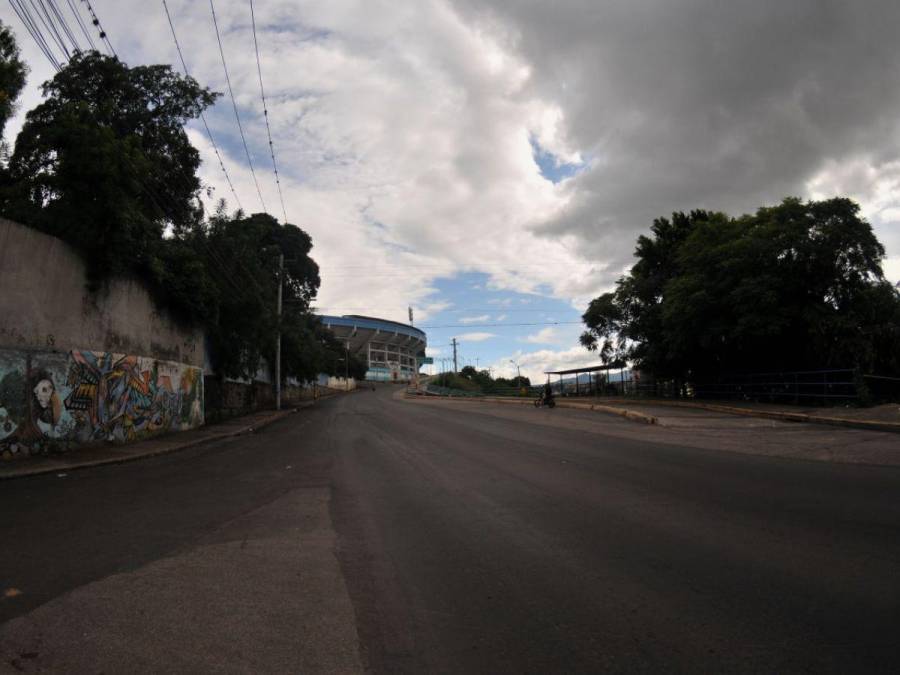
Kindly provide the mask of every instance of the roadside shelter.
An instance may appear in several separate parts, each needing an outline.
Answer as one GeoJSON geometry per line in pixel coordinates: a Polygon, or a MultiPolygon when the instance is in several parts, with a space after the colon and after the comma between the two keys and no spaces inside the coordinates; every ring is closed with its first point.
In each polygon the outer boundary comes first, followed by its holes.
{"type": "Polygon", "coordinates": [[[575,395],[597,395],[602,393],[599,389],[595,374],[602,372],[609,373],[615,370],[619,370],[619,382],[624,384],[623,376],[628,364],[623,361],[615,361],[608,364],[555,371],[545,371],[549,381],[551,376],[555,375],[559,377],[558,386],[560,394],[565,394],[565,387],[564,376],[574,376],[575,386],[575,395]],[[586,382],[581,381],[584,374],[587,374],[586,382]]]}

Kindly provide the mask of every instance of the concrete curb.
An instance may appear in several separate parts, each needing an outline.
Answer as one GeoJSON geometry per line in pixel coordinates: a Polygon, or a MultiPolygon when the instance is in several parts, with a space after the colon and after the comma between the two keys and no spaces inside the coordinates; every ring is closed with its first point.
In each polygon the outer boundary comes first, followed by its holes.
{"type": "MultiPolygon", "coordinates": [[[[561,408],[580,409],[606,413],[620,416],[635,422],[653,425],[659,424],[658,418],[652,415],[628,409],[604,405],[565,401],[557,399],[556,406],[561,408]]],[[[533,405],[533,399],[529,398],[472,397],[447,397],[430,394],[421,395],[417,394],[406,394],[404,398],[413,399],[422,396],[431,399],[440,399],[445,398],[458,401],[488,402],[510,404],[533,405]]]]}
{"type": "Polygon", "coordinates": [[[654,405],[700,409],[723,413],[793,422],[827,425],[887,432],[900,433],[900,423],[882,422],[866,420],[856,420],[844,418],[826,417],[786,411],[760,410],[716,404],[711,404],[692,401],[674,401],[654,400],[645,402],[649,405],[654,405]]]}
{"type": "MultiPolygon", "coordinates": [[[[261,419],[251,426],[247,426],[221,433],[200,438],[190,439],[164,447],[151,450],[144,452],[80,462],[72,461],[49,467],[25,467],[8,472],[0,472],[0,481],[63,472],[68,473],[74,471],[100,466],[125,463],[168,454],[193,448],[224,439],[250,434],[275,422],[299,411],[300,407],[271,414],[261,419]]],[[[303,408],[310,406],[304,404],[303,408]]]]}

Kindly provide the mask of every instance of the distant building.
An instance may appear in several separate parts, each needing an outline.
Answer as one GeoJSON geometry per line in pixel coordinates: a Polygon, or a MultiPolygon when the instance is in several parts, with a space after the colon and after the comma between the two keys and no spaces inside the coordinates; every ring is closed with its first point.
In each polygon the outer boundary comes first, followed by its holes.
{"type": "Polygon", "coordinates": [[[408,324],[370,317],[355,315],[343,316],[319,316],[321,322],[334,333],[337,339],[345,343],[351,354],[364,358],[368,367],[365,379],[372,381],[409,381],[418,371],[418,367],[424,358],[427,341],[426,335],[423,331],[408,324]]]}

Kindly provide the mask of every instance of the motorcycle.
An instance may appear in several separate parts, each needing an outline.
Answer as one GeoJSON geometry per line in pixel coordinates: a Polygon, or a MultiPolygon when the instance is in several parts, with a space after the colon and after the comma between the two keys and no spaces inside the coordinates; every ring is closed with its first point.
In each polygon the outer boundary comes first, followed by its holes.
{"type": "Polygon", "coordinates": [[[544,406],[551,408],[555,408],[555,398],[552,396],[548,398],[542,393],[538,398],[534,400],[534,406],[537,408],[544,406]]]}

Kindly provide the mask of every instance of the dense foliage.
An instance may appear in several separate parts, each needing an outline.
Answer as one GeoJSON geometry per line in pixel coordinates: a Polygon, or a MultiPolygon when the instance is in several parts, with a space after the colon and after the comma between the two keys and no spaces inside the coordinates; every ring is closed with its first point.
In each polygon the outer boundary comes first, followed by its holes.
{"type": "MultiPolygon", "coordinates": [[[[64,239],[84,254],[93,288],[112,276],[133,275],[148,283],[160,302],[185,320],[202,324],[207,337],[212,364],[219,375],[252,378],[259,372],[262,358],[274,364],[278,323],[279,254],[283,255],[282,376],[310,380],[320,373],[364,375],[366,366],[352,356],[310,312],[320,282],[318,267],[309,255],[313,243],[305,231],[264,214],[228,213],[224,203],[206,220],[200,203],[199,154],[189,141],[183,125],[213,103],[218,95],[163,65],[129,67],[117,59],[91,52],[76,54],[60,72],[43,85],[44,102],[28,113],[9,164],[0,175],[0,213],[64,239]]],[[[0,77],[6,77],[5,63],[18,60],[12,35],[0,30],[0,77]]],[[[15,79],[0,82],[16,93],[15,79]]]]}
{"type": "MultiPolygon", "coordinates": [[[[277,325],[278,257],[284,254],[282,327],[285,332],[296,331],[313,339],[309,305],[319,286],[318,267],[309,255],[312,244],[308,235],[293,225],[280,223],[269,215],[259,213],[245,218],[241,212],[228,215],[223,204],[209,220],[160,241],[153,264],[152,276],[165,303],[185,318],[199,321],[204,325],[214,365],[224,375],[249,377],[256,373],[262,356],[271,364],[274,360],[277,325]]],[[[283,350],[285,372],[294,375],[315,376],[305,370],[310,358],[298,359],[291,351],[300,343],[300,336],[284,339],[283,350]]]]}
{"type": "Polygon", "coordinates": [[[787,199],[778,206],[761,208],[754,214],[732,219],[721,212],[693,211],[655,220],[649,236],[639,236],[632,270],[617,282],[616,289],[593,300],[582,318],[588,328],[580,340],[588,349],[599,350],[602,359],[629,358],[639,368],[664,378],[695,379],[717,374],[841,367],[889,375],[900,373],[900,295],[884,277],[881,265],[885,251],[867,222],[859,217],[859,206],[846,198],[804,203],[797,199],[787,199]]]}
{"type": "Polygon", "coordinates": [[[117,59],[95,52],[77,53],[63,69],[41,87],[46,100],[28,113],[9,163],[9,181],[0,200],[4,215],[59,237],[83,251],[94,278],[149,268],[166,227],[178,230],[191,227],[202,218],[196,199],[201,186],[195,172],[201,163],[197,150],[190,144],[183,125],[213,103],[217,95],[164,65],[129,67],[117,59]]]}
{"type": "Polygon", "coordinates": [[[511,390],[531,386],[530,378],[523,376],[519,376],[511,378],[493,378],[488,370],[478,370],[471,366],[464,366],[458,374],[450,373],[442,373],[436,377],[435,382],[438,386],[443,386],[471,391],[476,391],[488,394],[493,393],[507,393],[511,390]]]}
{"type": "Polygon", "coordinates": [[[27,69],[20,57],[20,53],[14,37],[9,28],[0,21],[0,139],[2,139],[6,123],[15,111],[16,101],[25,84],[27,69]]]}

